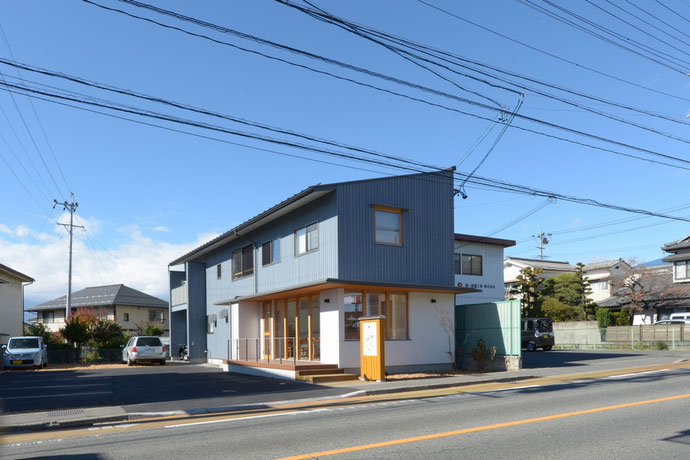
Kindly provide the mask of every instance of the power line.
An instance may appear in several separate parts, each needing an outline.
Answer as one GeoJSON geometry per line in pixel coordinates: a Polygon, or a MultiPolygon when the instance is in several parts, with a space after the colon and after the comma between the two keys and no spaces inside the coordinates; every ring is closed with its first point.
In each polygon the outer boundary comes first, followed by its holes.
{"type": "MultiPolygon", "coordinates": [[[[303,51],[292,48],[245,34],[220,26],[130,0],[119,0],[119,1],[159,12],[192,22],[198,25],[245,38],[249,37],[255,41],[284,49],[353,70],[419,89],[446,97],[484,109],[495,111],[500,110],[485,104],[456,96],[375,72],[303,51]]],[[[247,49],[200,34],[184,30],[178,27],[166,25],[150,19],[138,16],[116,9],[103,6],[88,0],[81,0],[87,3],[107,10],[124,14],[128,16],[191,35],[252,53],[346,81],[434,106],[441,107],[470,116],[491,121],[491,119],[455,109],[451,109],[445,106],[351,79],[271,56],[252,50],[247,49]]],[[[518,118],[554,129],[565,131],[569,133],[643,152],[654,156],[658,156],[690,164],[689,161],[625,143],[613,140],[524,115],[516,114],[518,118]]],[[[541,133],[541,135],[558,139],[563,139],[557,136],[541,133]]],[[[527,128],[517,127],[525,131],[539,133],[539,132],[527,128]]],[[[296,7],[291,4],[287,6],[296,7]]],[[[606,151],[613,152],[607,148],[606,151]]]]}
{"type": "Polygon", "coordinates": [[[690,98],[686,98],[678,95],[662,91],[627,80],[567,59],[557,55],[520,41],[491,29],[471,21],[458,15],[423,0],[416,0],[429,7],[447,15],[490,33],[534,51],[574,66],[580,69],[586,70],[596,74],[650,92],[686,102],[690,102],[690,98]]]}
{"type": "MultiPolygon", "coordinates": [[[[614,3],[609,0],[603,0],[607,3],[631,16],[669,37],[687,46],[690,46],[690,43],[686,42],[675,36],[667,32],[663,29],[658,27],[642,18],[632,13],[626,9],[614,3]]],[[[637,6],[633,4],[628,0],[623,0],[625,1],[653,18],[669,27],[674,28],[658,18],[643,10],[637,6]]],[[[681,32],[684,35],[688,35],[681,32]]]]}
{"type": "MultiPolygon", "coordinates": [[[[408,164],[399,164],[372,158],[368,158],[313,146],[234,130],[222,127],[152,112],[147,112],[102,104],[91,101],[80,100],[70,97],[62,96],[28,88],[23,88],[5,83],[2,85],[17,90],[26,91],[36,97],[45,96],[44,100],[53,101],[53,98],[114,110],[126,113],[219,132],[313,152],[357,161],[416,172],[422,172],[417,167],[434,168],[438,172],[441,168],[405,159],[401,159],[408,164]],[[419,165],[414,167],[409,165],[419,165]]],[[[486,178],[475,175],[468,179],[471,184],[530,195],[556,198],[565,201],[628,212],[690,222],[690,219],[602,202],[594,199],[583,198],[547,191],[494,179],[486,178]]],[[[469,176],[464,173],[454,172],[455,176],[463,180],[469,176]]]]}
{"type": "Polygon", "coordinates": [[[660,1],[659,0],[655,0],[656,2],[657,3],[672,13],[684,20],[688,22],[690,22],[690,19],[687,18],[679,13],[675,10],[669,7],[660,1]]]}

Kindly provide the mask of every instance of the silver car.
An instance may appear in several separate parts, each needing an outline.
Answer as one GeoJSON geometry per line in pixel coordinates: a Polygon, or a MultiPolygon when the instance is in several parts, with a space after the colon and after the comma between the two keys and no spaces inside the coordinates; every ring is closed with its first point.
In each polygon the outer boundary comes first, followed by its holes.
{"type": "Polygon", "coordinates": [[[130,366],[140,362],[157,362],[164,366],[166,362],[166,351],[165,346],[161,341],[159,337],[151,336],[136,336],[131,338],[122,350],[122,362],[126,363],[130,366]]]}
{"type": "Polygon", "coordinates": [[[6,368],[26,368],[30,367],[43,368],[47,367],[48,362],[47,351],[47,345],[43,343],[42,337],[30,336],[25,337],[11,337],[6,345],[2,345],[3,353],[3,366],[6,368]]]}

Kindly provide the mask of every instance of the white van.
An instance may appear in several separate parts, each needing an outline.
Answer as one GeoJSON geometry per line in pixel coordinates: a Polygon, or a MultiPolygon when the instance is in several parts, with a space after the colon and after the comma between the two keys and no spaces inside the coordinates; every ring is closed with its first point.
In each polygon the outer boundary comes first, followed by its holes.
{"type": "Polygon", "coordinates": [[[684,312],[682,313],[672,313],[669,318],[671,320],[681,320],[685,322],[686,324],[690,324],[690,312],[684,312]]]}

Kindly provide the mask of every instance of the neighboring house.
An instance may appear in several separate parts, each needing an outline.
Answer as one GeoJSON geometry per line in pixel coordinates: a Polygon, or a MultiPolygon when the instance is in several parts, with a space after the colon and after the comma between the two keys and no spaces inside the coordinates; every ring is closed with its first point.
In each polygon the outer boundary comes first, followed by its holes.
{"type": "Polygon", "coordinates": [[[506,257],[503,263],[503,271],[505,291],[505,298],[510,300],[513,296],[509,293],[515,286],[517,281],[517,277],[524,268],[531,267],[532,269],[539,268],[544,272],[538,277],[544,279],[566,273],[575,273],[576,267],[567,262],[511,257],[506,257]]]}
{"type": "Polygon", "coordinates": [[[477,292],[456,295],[456,305],[463,305],[474,304],[504,300],[504,274],[502,265],[504,258],[504,248],[514,246],[517,242],[510,240],[462,234],[455,234],[455,282],[457,287],[468,287],[477,289],[477,292]]]}
{"type": "Polygon", "coordinates": [[[4,265],[0,264],[0,344],[7,344],[8,338],[14,336],[22,336],[24,324],[24,283],[34,283],[34,279],[13,269],[4,265]]]}
{"type": "Polygon", "coordinates": [[[188,343],[190,358],[230,364],[235,371],[254,372],[247,367],[255,360],[263,360],[267,367],[282,361],[330,364],[346,370],[357,370],[360,364],[359,317],[385,314],[385,361],[388,370],[449,368],[449,338],[441,323],[446,320],[452,334],[456,293],[475,291],[470,288],[456,288],[453,271],[453,172],[447,171],[311,186],[170,263],[171,313],[171,344],[188,343]]]}
{"type": "MultiPolygon", "coordinates": [[[[72,311],[89,310],[98,315],[115,321],[120,325],[125,333],[134,333],[140,325],[151,323],[164,331],[164,336],[168,336],[169,328],[169,307],[168,302],[139,291],[121,284],[116,285],[89,287],[72,293],[71,300],[72,311]]],[[[28,310],[37,314],[36,322],[45,324],[46,328],[55,333],[65,326],[66,295],[30,308],[28,310]]]]}
{"type": "Polygon", "coordinates": [[[632,267],[621,258],[610,260],[585,264],[583,268],[584,276],[589,282],[592,292],[588,297],[595,303],[611,297],[617,289],[616,280],[622,280],[632,267]]]}

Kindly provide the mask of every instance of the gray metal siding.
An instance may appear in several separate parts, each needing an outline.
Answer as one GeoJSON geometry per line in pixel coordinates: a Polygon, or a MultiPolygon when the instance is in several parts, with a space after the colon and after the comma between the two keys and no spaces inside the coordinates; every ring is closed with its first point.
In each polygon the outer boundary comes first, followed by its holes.
{"type": "Polygon", "coordinates": [[[452,172],[444,172],[432,175],[428,174],[387,178],[376,180],[339,184],[337,189],[339,246],[338,253],[339,278],[345,279],[381,282],[439,285],[452,286],[454,282],[453,250],[454,246],[454,221],[452,172]],[[380,245],[374,242],[374,204],[403,209],[403,246],[380,245]]]}
{"type": "Polygon", "coordinates": [[[188,302],[188,318],[189,358],[205,358],[206,342],[206,291],[205,268],[204,264],[191,262],[186,264],[187,268],[188,302]]]}

